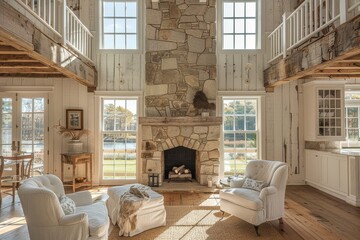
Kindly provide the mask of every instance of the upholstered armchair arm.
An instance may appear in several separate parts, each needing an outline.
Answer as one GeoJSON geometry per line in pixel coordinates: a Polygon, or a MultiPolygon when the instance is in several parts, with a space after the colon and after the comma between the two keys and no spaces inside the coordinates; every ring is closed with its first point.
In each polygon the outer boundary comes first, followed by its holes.
{"type": "Polygon", "coordinates": [[[70,198],[75,202],[76,206],[78,206],[91,205],[93,202],[91,195],[92,194],[88,191],[82,191],[73,193],[65,195],[70,198]]]}
{"type": "Polygon", "coordinates": [[[230,187],[233,188],[241,188],[245,180],[245,178],[241,177],[233,177],[230,181],[230,187]]]}
{"type": "Polygon", "coordinates": [[[259,198],[264,201],[265,200],[267,196],[275,194],[278,192],[277,188],[273,186],[268,186],[270,187],[266,187],[262,189],[260,193],[259,198]]]}
{"type": "Polygon", "coordinates": [[[78,224],[83,222],[87,223],[88,221],[88,217],[86,213],[78,213],[80,214],[75,214],[65,215],[59,220],[59,224],[62,226],[68,226],[78,224]]]}

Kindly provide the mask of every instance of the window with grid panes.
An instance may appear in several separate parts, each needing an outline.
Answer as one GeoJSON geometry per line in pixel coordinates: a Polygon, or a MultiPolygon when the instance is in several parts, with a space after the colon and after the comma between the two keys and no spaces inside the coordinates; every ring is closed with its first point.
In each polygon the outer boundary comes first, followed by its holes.
{"type": "Polygon", "coordinates": [[[258,33],[257,25],[258,17],[258,9],[257,0],[224,0],[222,7],[222,41],[224,50],[258,49],[257,43],[258,33]]]}
{"type": "Polygon", "coordinates": [[[258,159],[258,117],[258,98],[236,98],[232,99],[223,99],[223,121],[224,157],[223,155],[224,163],[224,176],[231,176],[245,173],[244,172],[248,161],[251,160],[258,159]]]}
{"type": "Polygon", "coordinates": [[[137,99],[121,98],[115,98],[111,99],[102,99],[102,136],[103,144],[102,151],[102,180],[136,179],[136,172],[137,166],[136,161],[137,149],[136,151],[137,128],[137,118],[138,114],[137,99]]]}
{"type": "Polygon", "coordinates": [[[346,133],[346,137],[347,141],[356,142],[360,141],[360,127],[359,123],[360,115],[360,91],[358,92],[346,92],[345,95],[345,113],[346,121],[345,125],[346,133]]]}
{"type": "Polygon", "coordinates": [[[99,48],[106,49],[113,49],[134,50],[138,49],[138,0],[101,0],[102,6],[102,28],[101,40],[102,46],[99,48]]]}

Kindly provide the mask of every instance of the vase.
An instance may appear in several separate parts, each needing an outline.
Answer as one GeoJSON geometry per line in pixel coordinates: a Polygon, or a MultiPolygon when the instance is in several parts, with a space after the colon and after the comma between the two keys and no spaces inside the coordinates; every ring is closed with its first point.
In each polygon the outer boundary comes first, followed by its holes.
{"type": "Polygon", "coordinates": [[[69,140],[71,141],[67,142],[68,152],[71,153],[79,153],[83,152],[83,143],[79,140],[69,140]]]}

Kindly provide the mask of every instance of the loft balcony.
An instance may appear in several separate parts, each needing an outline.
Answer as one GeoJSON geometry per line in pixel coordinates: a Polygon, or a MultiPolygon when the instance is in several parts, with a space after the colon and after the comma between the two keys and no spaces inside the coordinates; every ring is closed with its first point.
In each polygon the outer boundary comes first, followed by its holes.
{"type": "Polygon", "coordinates": [[[0,77],[59,78],[67,77],[75,80],[88,87],[89,90],[94,90],[96,86],[97,73],[93,61],[93,35],[74,13],[66,4],[66,0],[4,0],[0,2],[0,77]]]}
{"type": "Polygon", "coordinates": [[[360,1],[356,0],[305,0],[291,13],[284,13],[282,22],[273,32],[268,35],[266,46],[266,52],[268,57],[268,68],[264,70],[264,85],[269,92],[276,86],[290,81],[305,78],[325,78],[329,79],[346,78],[356,78],[360,77],[360,17],[359,13],[360,5],[360,1]]]}

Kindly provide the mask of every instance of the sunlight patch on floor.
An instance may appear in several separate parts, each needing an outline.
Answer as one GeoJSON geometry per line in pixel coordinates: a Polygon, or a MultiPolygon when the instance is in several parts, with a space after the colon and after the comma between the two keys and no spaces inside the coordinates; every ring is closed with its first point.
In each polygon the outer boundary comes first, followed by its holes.
{"type": "Polygon", "coordinates": [[[25,217],[15,217],[10,219],[9,219],[0,223],[0,235],[7,233],[11,231],[13,231],[27,224],[26,223],[25,217]]]}

